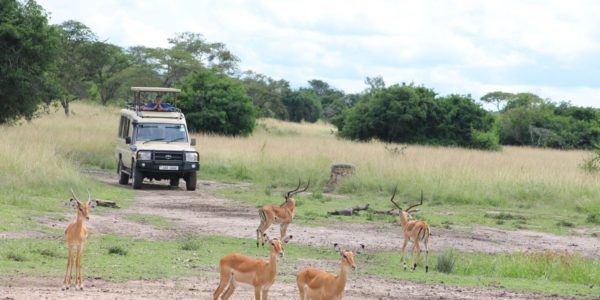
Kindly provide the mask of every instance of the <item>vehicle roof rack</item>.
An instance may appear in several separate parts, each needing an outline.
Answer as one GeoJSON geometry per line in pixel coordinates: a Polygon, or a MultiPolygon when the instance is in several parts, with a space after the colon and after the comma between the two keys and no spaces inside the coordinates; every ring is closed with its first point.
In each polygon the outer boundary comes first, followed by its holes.
{"type": "Polygon", "coordinates": [[[183,114],[180,109],[176,107],[177,99],[177,93],[181,93],[181,90],[176,88],[154,87],[131,87],[131,91],[133,92],[134,96],[134,103],[127,103],[126,109],[135,111],[138,116],[143,118],[145,117],[158,118],[179,119],[183,119],[183,114]],[[176,95],[173,99],[173,105],[170,106],[171,111],[147,111],[143,110],[144,105],[142,102],[141,93],[153,93],[162,94],[173,93],[176,95]]]}

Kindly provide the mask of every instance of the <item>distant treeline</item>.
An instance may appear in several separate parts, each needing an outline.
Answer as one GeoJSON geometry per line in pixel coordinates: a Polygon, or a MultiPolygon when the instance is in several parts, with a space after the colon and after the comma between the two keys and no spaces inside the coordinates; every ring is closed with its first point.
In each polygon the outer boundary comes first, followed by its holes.
{"type": "Polygon", "coordinates": [[[284,79],[277,80],[259,73],[239,70],[239,59],[222,43],[206,41],[201,34],[186,32],[170,38],[168,48],[137,46],[125,49],[101,40],[83,23],[71,20],[58,25],[49,25],[46,12],[33,1],[5,0],[0,8],[0,123],[10,123],[21,118],[31,119],[44,108],[56,103],[69,115],[69,103],[78,99],[91,99],[105,105],[111,103],[123,104],[130,100],[129,87],[134,86],[180,87],[183,91],[177,104],[186,114],[190,130],[233,135],[248,135],[253,131],[256,117],[269,117],[297,122],[314,122],[321,119],[332,123],[338,128],[340,137],[364,141],[375,139],[391,142],[446,145],[484,149],[497,149],[502,145],[524,145],[570,149],[589,149],[600,141],[600,113],[599,109],[575,107],[565,102],[558,104],[529,93],[516,94],[497,92],[487,94],[479,100],[495,105],[496,111],[489,111],[469,95],[438,96],[431,88],[405,83],[387,86],[381,77],[366,77],[364,92],[347,94],[318,79],[308,80],[308,86],[295,89],[284,79]]]}

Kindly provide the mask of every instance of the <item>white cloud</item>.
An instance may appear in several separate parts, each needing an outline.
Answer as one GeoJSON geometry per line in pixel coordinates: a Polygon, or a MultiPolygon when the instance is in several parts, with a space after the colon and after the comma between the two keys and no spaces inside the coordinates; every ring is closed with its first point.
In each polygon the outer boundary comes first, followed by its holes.
{"type": "Polygon", "coordinates": [[[591,0],[558,1],[475,1],[385,1],[381,0],[361,1],[287,1],[275,0],[253,1],[231,0],[217,1],[153,0],[123,1],[113,0],[103,1],[43,0],[39,3],[53,14],[53,24],[72,18],[86,24],[102,38],[121,46],[167,46],[167,38],[186,31],[202,33],[211,42],[224,42],[241,60],[241,68],[288,80],[295,86],[304,85],[309,79],[319,78],[349,92],[364,90],[364,77],[382,75],[388,84],[403,82],[421,83],[443,94],[454,93],[481,95],[493,90],[540,92],[541,96],[557,100],[572,99],[575,104],[600,106],[598,88],[600,81],[587,80],[587,85],[571,82],[556,86],[555,72],[533,72],[539,77],[527,78],[522,70],[544,70],[581,69],[581,74],[589,74],[600,68],[599,63],[589,61],[600,49],[600,2],[591,0]],[[515,85],[514,78],[524,81],[515,85]],[[479,74],[493,74],[482,78],[479,74]]]}

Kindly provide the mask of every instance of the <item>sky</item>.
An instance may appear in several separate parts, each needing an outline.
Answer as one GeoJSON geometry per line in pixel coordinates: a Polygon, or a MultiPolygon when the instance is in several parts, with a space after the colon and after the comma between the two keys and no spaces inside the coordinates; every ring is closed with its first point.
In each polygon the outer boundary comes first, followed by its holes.
{"type": "Polygon", "coordinates": [[[600,107],[600,1],[589,0],[489,1],[400,1],[304,0],[300,1],[272,0],[243,1],[239,0],[204,1],[114,0],[93,1],[71,0],[37,0],[49,14],[51,25],[76,19],[91,28],[101,40],[126,48],[131,46],[168,47],[167,39],[183,32],[201,33],[208,42],[221,42],[241,60],[239,66],[242,71],[249,70],[277,79],[286,79],[294,87],[308,86],[308,80],[319,79],[348,94],[364,91],[366,77],[382,76],[387,86],[398,83],[413,83],[434,89],[439,95],[468,94],[477,99],[491,91],[530,92],[555,102],[570,101],[573,105],[600,107]]]}

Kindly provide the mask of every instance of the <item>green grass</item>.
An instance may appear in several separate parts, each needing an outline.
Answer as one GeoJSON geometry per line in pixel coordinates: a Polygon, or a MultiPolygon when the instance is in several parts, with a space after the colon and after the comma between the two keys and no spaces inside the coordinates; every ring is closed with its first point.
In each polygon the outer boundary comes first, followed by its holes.
{"type": "MultiPolygon", "coordinates": [[[[498,208],[483,204],[449,204],[433,199],[425,202],[419,211],[412,214],[414,218],[425,220],[432,226],[449,229],[455,228],[470,228],[475,224],[511,230],[523,229],[560,234],[570,234],[572,229],[593,226],[596,219],[585,214],[572,211],[565,211],[559,207],[538,203],[529,207],[503,208],[498,208]]],[[[317,185],[309,189],[310,194],[300,194],[295,196],[297,207],[295,222],[306,225],[324,225],[332,221],[363,222],[371,221],[389,223],[398,223],[398,216],[378,214],[362,211],[352,216],[329,216],[327,212],[352,206],[370,204],[371,209],[386,210],[394,208],[393,204],[389,201],[390,194],[386,191],[365,195],[359,193],[340,196],[321,193],[322,186],[317,185]]],[[[295,188],[295,184],[281,185],[273,183],[264,186],[258,183],[247,189],[230,188],[217,190],[217,194],[224,197],[238,200],[257,208],[267,204],[281,204],[284,200],[283,195],[287,190],[295,188]]],[[[402,203],[417,203],[418,198],[396,197],[402,203]]]]}
{"type": "MultiPolygon", "coordinates": [[[[436,271],[436,262],[447,253],[430,252],[430,273],[424,273],[422,261],[416,272],[404,271],[398,252],[371,253],[367,252],[355,257],[360,273],[383,277],[459,286],[500,288],[512,291],[535,292],[550,294],[591,296],[600,294],[600,262],[569,254],[548,252],[504,254],[470,254],[454,251],[454,268],[448,273],[436,271]]],[[[215,236],[189,236],[180,240],[166,240],[151,241],[113,236],[98,236],[89,239],[84,252],[83,274],[111,281],[137,280],[202,276],[217,279],[219,258],[228,253],[237,252],[253,257],[267,259],[268,248],[256,248],[254,240],[215,236]]],[[[0,250],[0,278],[15,276],[41,276],[59,278],[63,275],[66,264],[66,247],[62,241],[21,239],[3,241],[0,250]]],[[[285,246],[286,258],[279,261],[279,280],[293,285],[293,275],[305,264],[304,260],[325,259],[331,267],[328,271],[337,273],[339,255],[332,250],[295,245],[293,240],[285,246]]]]}
{"type": "Polygon", "coordinates": [[[158,228],[167,229],[171,229],[175,228],[174,224],[172,223],[170,219],[162,216],[149,214],[139,214],[130,214],[126,215],[125,219],[139,223],[152,225],[158,228]]]}
{"type": "Polygon", "coordinates": [[[446,260],[447,252],[437,253],[430,253],[430,273],[424,273],[424,254],[421,255],[421,262],[416,272],[403,271],[400,256],[397,252],[390,253],[366,254],[367,259],[364,268],[367,273],[379,276],[444,284],[475,287],[490,287],[523,292],[538,292],[547,294],[593,296],[600,294],[600,261],[587,259],[578,256],[561,253],[544,252],[538,253],[490,254],[470,254],[453,251],[454,259],[454,267],[450,273],[439,272],[432,268],[442,260],[446,260]]]}

